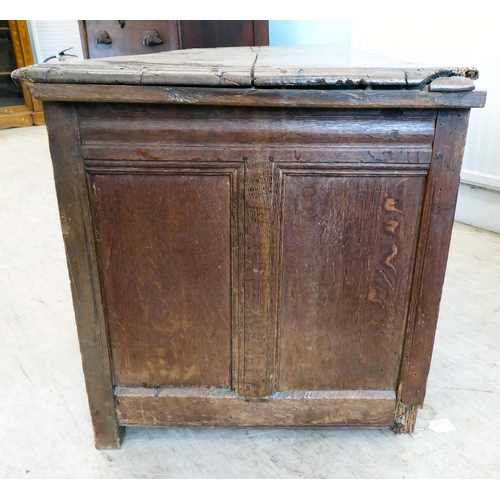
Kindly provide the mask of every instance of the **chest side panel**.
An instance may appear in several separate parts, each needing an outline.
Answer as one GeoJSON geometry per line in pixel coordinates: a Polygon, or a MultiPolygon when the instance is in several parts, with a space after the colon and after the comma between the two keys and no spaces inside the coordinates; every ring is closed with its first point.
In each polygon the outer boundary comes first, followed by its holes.
{"type": "Polygon", "coordinates": [[[425,180],[423,175],[404,176],[377,174],[354,175],[347,171],[308,173],[285,169],[284,180],[281,286],[281,314],[279,320],[279,391],[302,390],[362,389],[395,390],[400,363],[425,180]]]}
{"type": "Polygon", "coordinates": [[[182,414],[194,425],[279,425],[276,414],[291,411],[288,425],[361,423],[367,410],[375,422],[390,422],[393,414],[416,256],[434,134],[435,112],[431,110],[326,110],[150,105],[79,105],[81,144],[92,203],[99,264],[120,420],[128,425],[182,424],[182,414]]]}
{"type": "Polygon", "coordinates": [[[229,256],[230,234],[230,177],[226,174],[198,175],[177,173],[169,175],[91,175],[99,257],[112,355],[115,384],[129,386],[230,387],[230,266],[229,256]]]}

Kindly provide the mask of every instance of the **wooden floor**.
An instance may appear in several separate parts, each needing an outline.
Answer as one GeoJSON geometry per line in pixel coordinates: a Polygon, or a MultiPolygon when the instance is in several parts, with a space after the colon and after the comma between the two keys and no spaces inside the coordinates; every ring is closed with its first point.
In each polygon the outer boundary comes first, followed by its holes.
{"type": "Polygon", "coordinates": [[[1,170],[0,195],[0,384],[2,388],[0,410],[0,478],[496,478],[500,475],[500,235],[459,224],[455,227],[425,407],[420,412],[415,436],[397,435],[388,430],[251,430],[129,428],[121,451],[95,451],[84,385],[45,129],[41,126],[0,131],[1,170]],[[449,418],[457,431],[439,434],[425,428],[432,419],[449,418]]]}

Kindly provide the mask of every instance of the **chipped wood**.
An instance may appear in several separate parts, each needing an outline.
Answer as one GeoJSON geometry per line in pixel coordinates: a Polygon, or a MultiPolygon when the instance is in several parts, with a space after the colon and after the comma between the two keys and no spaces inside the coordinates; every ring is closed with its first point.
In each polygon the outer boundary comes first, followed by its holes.
{"type": "Polygon", "coordinates": [[[215,49],[192,49],[137,56],[121,56],[54,65],[45,63],[15,71],[13,78],[27,82],[46,83],[130,84],[135,85],[194,85],[228,87],[239,86],[245,87],[348,86],[366,87],[371,86],[420,87],[441,76],[463,76],[477,80],[478,73],[476,68],[429,67],[365,53],[352,48],[332,45],[287,47],[222,47],[215,49]]]}
{"type": "Polygon", "coordinates": [[[61,64],[45,63],[17,70],[12,78],[24,81],[43,83],[69,83],[147,85],[190,85],[230,87],[235,86],[250,86],[252,82],[250,70],[256,58],[257,49],[250,47],[236,47],[238,48],[191,49],[143,55],[120,56],[79,61],[75,63],[71,61],[61,64]]]}
{"type": "Polygon", "coordinates": [[[394,424],[391,429],[397,434],[406,433],[404,434],[409,434],[414,433],[417,416],[417,408],[413,405],[407,405],[399,401],[396,406],[396,410],[394,420],[394,424]]]}
{"type": "Polygon", "coordinates": [[[391,426],[394,417],[395,397],[394,393],[389,391],[323,391],[319,395],[312,391],[280,394],[264,398],[245,398],[232,391],[195,389],[165,389],[125,388],[117,387],[116,392],[118,419],[122,425],[133,426],[194,426],[217,427],[299,427],[303,426],[326,427],[347,427],[378,428],[391,426]]]}

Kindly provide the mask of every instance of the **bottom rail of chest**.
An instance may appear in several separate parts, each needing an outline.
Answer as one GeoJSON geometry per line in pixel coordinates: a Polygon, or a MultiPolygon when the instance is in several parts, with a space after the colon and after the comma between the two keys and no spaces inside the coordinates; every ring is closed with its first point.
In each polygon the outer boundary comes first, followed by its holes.
{"type": "Polygon", "coordinates": [[[394,425],[397,402],[395,393],[391,391],[358,390],[332,391],[294,391],[278,392],[266,398],[245,398],[230,390],[220,389],[199,389],[129,388],[117,387],[115,391],[116,408],[118,423],[125,426],[185,426],[208,427],[361,427],[388,428],[394,425]]]}

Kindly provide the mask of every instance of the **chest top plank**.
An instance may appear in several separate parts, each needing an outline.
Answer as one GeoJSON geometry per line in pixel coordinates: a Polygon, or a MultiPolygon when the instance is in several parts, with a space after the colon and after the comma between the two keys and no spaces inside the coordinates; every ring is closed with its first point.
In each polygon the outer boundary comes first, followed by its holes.
{"type": "Polygon", "coordinates": [[[350,85],[363,88],[368,85],[413,88],[427,84],[435,78],[459,76],[477,80],[478,72],[476,68],[431,66],[407,62],[366,53],[347,47],[333,45],[274,47],[237,47],[210,49],[192,49],[137,56],[126,56],[62,63],[47,63],[17,70],[13,78],[36,83],[76,83],[150,85],[161,85],[256,88],[310,86],[317,87],[350,85]]]}

